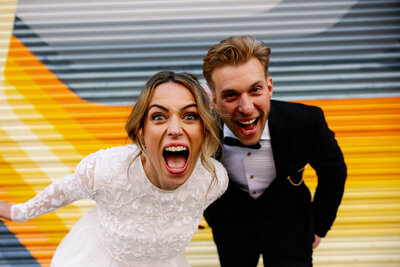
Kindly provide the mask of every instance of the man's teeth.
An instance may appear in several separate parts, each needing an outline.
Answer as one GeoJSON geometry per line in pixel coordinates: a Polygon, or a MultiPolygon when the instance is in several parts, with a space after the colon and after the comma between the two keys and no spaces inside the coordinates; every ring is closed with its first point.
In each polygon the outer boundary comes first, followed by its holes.
{"type": "Polygon", "coordinates": [[[250,124],[255,122],[257,118],[254,119],[246,121],[241,121],[240,123],[245,125],[250,124]]]}
{"type": "Polygon", "coordinates": [[[181,146],[171,146],[164,149],[167,151],[174,152],[180,151],[184,151],[187,150],[187,147],[181,146]]]}

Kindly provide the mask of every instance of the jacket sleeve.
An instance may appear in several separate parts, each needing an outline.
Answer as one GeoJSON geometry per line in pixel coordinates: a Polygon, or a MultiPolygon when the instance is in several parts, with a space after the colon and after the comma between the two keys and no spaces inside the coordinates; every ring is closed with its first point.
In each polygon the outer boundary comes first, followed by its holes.
{"type": "Polygon", "coordinates": [[[338,208],[341,202],[344,191],[344,187],[347,174],[347,168],[345,164],[342,152],[335,139],[334,133],[329,129],[322,110],[318,108],[318,112],[317,129],[316,133],[312,159],[310,165],[315,169],[318,179],[318,183],[314,197],[313,203],[314,219],[314,224],[315,234],[321,237],[324,237],[330,229],[335,219],[338,208]]]}

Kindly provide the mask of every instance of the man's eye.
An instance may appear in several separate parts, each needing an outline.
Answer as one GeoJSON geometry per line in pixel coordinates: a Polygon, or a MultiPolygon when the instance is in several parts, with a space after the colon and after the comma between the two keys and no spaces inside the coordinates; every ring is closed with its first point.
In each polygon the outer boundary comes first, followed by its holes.
{"type": "Polygon", "coordinates": [[[187,120],[196,120],[198,117],[199,116],[195,113],[187,113],[186,115],[185,113],[184,119],[187,120]]]}
{"type": "Polygon", "coordinates": [[[257,92],[261,91],[261,87],[254,87],[252,90],[253,93],[257,93],[257,92]]]}
{"type": "Polygon", "coordinates": [[[224,95],[223,94],[223,99],[227,100],[228,101],[234,100],[237,96],[237,94],[233,93],[228,93],[224,95]]]}
{"type": "Polygon", "coordinates": [[[166,117],[162,114],[155,114],[151,116],[152,120],[159,121],[166,119],[164,118],[166,117]]]}

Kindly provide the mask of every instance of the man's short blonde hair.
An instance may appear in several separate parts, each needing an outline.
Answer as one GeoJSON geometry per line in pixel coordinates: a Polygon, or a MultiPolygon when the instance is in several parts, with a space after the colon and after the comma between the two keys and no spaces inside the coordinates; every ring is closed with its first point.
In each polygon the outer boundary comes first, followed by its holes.
{"type": "Polygon", "coordinates": [[[266,78],[268,75],[270,48],[261,41],[256,41],[253,36],[242,36],[240,37],[230,37],[211,47],[208,52],[203,61],[203,74],[210,88],[213,92],[215,91],[214,84],[212,80],[212,73],[216,68],[228,65],[239,65],[245,63],[253,57],[258,59],[263,67],[266,78]]]}

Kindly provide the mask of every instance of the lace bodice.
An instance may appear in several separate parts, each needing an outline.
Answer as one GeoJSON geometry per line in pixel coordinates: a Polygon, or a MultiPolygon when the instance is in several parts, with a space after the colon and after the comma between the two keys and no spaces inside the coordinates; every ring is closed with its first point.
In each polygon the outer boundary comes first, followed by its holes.
{"type": "Polygon", "coordinates": [[[204,209],[226,190],[228,182],[227,173],[220,163],[213,160],[217,173],[217,180],[213,184],[211,174],[203,167],[199,160],[190,178],[176,190],[168,191],[155,187],[146,176],[140,158],[132,162],[138,151],[136,145],[129,145],[99,151],[88,156],[79,163],[74,174],[65,177],[49,186],[35,197],[25,203],[12,206],[11,211],[12,220],[22,222],[66,205],[76,200],[84,198],[90,198],[96,201],[97,222],[95,227],[99,237],[112,257],[123,262],[160,260],[172,257],[183,251],[196,231],[204,209]]]}

